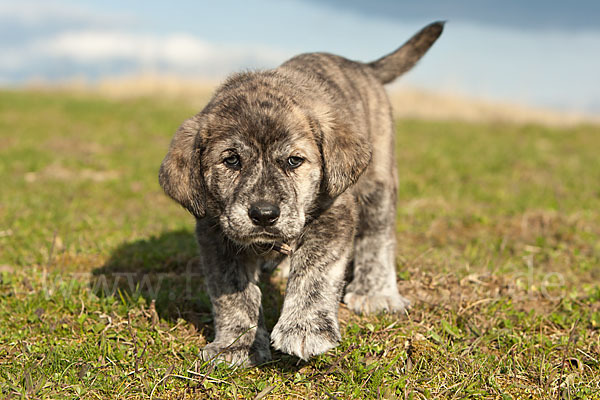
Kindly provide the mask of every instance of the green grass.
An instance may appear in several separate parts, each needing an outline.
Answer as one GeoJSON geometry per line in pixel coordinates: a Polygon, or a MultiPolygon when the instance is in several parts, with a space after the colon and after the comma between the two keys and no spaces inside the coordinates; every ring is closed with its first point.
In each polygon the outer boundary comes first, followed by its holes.
{"type": "MultiPolygon", "coordinates": [[[[359,317],[342,307],[343,342],[335,349],[306,363],[275,351],[273,363],[253,369],[211,368],[196,359],[200,348],[214,336],[209,302],[194,271],[193,218],[164,195],[157,183],[157,169],[179,122],[196,112],[184,102],[155,99],[111,100],[88,94],[4,91],[0,98],[0,398],[221,398],[379,398],[600,399],[600,127],[553,128],[535,125],[487,124],[398,120],[397,152],[400,177],[399,210],[397,223],[399,287],[415,303],[408,317],[359,317]]],[[[267,325],[274,326],[281,305],[284,283],[272,278],[263,283],[267,325]]]]}

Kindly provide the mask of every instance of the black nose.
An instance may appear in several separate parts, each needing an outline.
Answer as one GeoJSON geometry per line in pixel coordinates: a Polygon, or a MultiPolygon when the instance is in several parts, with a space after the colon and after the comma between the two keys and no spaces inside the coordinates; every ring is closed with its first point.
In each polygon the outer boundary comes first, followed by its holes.
{"type": "Polygon", "coordinates": [[[264,226],[269,226],[274,224],[280,215],[280,211],[279,207],[273,204],[263,201],[259,201],[259,202],[252,204],[248,212],[250,218],[255,225],[264,226]]]}

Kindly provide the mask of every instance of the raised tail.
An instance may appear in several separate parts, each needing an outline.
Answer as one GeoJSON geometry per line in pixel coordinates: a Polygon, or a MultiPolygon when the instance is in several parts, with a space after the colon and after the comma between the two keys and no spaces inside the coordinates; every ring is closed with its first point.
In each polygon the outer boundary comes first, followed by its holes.
{"type": "Polygon", "coordinates": [[[425,27],[394,52],[368,64],[372,69],[375,75],[380,82],[384,84],[389,83],[412,68],[422,57],[439,37],[443,30],[444,22],[435,22],[425,27]]]}

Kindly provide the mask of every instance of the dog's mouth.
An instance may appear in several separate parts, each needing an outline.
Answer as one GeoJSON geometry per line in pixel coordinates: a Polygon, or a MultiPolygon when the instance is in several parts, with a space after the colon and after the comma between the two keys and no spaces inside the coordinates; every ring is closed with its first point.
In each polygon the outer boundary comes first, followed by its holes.
{"type": "Polygon", "coordinates": [[[229,219],[227,219],[225,225],[228,229],[226,231],[229,238],[240,245],[250,247],[256,251],[262,253],[268,253],[271,251],[275,251],[285,255],[292,255],[294,249],[287,243],[290,239],[285,237],[280,231],[272,227],[268,227],[259,229],[256,226],[252,232],[244,234],[239,229],[235,229],[229,219]]]}

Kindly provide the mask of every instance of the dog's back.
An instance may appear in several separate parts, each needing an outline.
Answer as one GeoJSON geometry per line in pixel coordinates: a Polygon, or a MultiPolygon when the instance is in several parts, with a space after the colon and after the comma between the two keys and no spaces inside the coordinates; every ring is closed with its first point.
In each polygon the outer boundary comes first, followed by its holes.
{"type": "Polygon", "coordinates": [[[302,73],[308,74],[321,81],[323,85],[328,86],[327,90],[336,98],[341,99],[343,103],[348,104],[369,101],[364,96],[374,88],[378,88],[382,84],[390,83],[398,77],[413,68],[416,64],[443,32],[444,22],[435,22],[425,27],[395,51],[369,63],[364,63],[350,60],[340,56],[327,53],[309,53],[296,56],[281,65],[279,69],[293,69],[302,73]]]}

